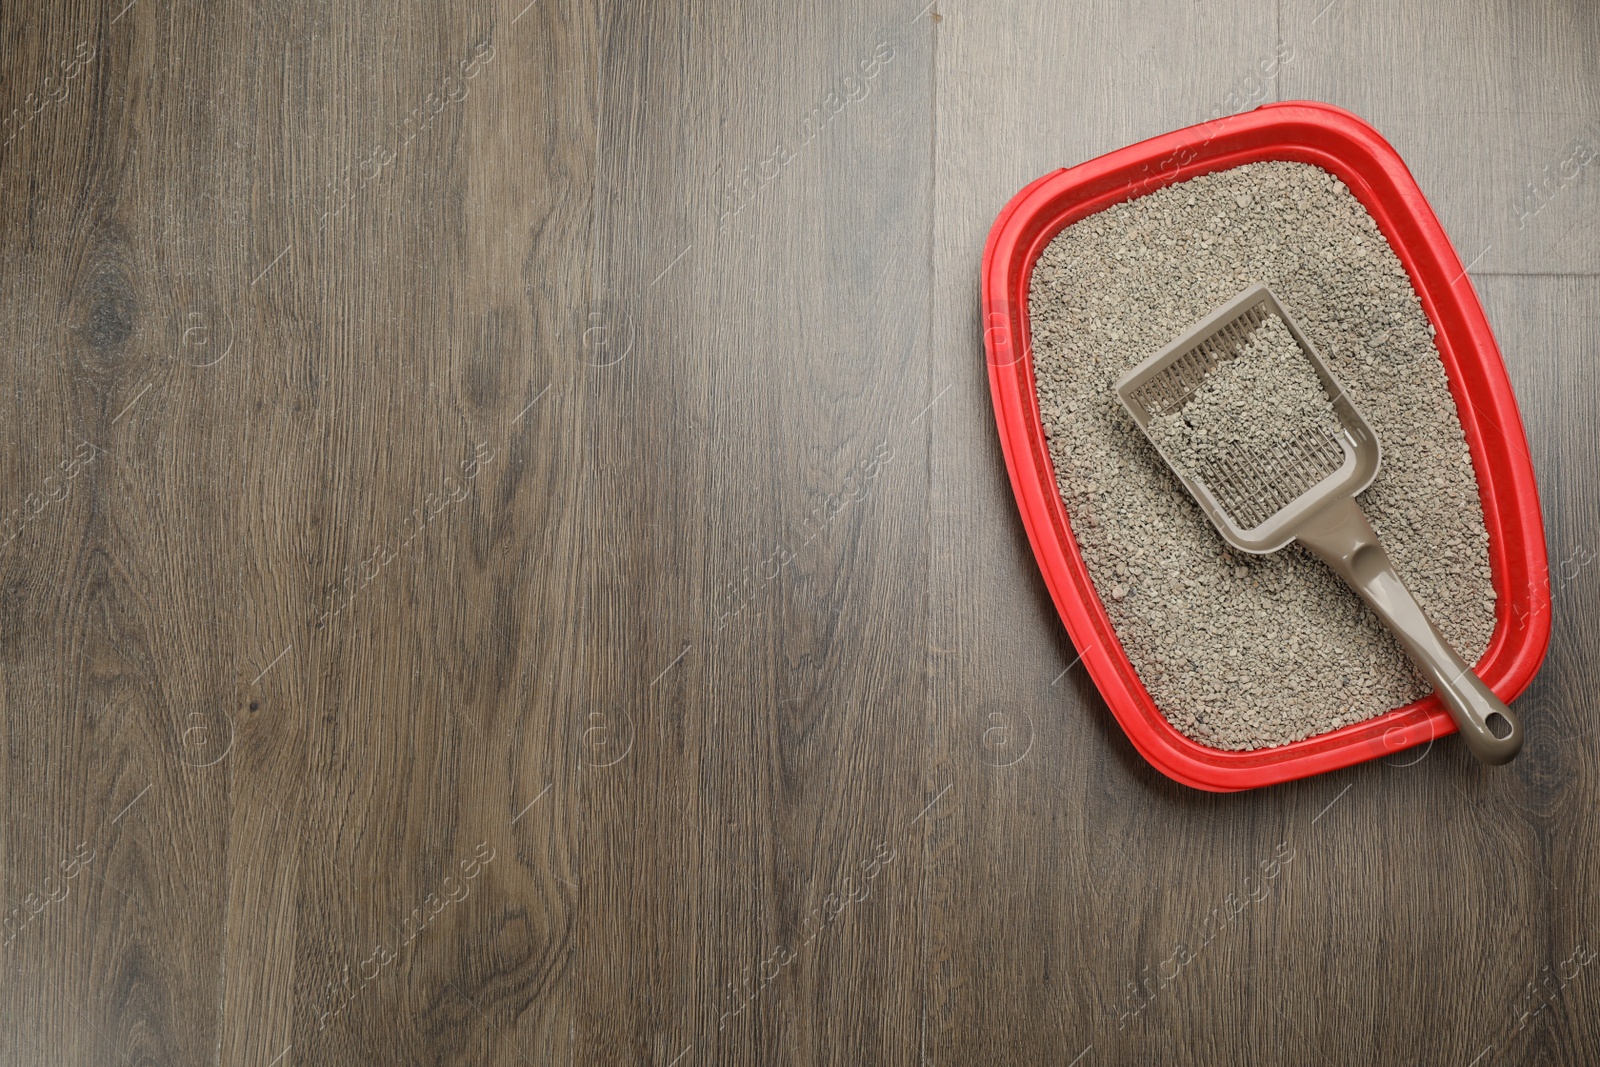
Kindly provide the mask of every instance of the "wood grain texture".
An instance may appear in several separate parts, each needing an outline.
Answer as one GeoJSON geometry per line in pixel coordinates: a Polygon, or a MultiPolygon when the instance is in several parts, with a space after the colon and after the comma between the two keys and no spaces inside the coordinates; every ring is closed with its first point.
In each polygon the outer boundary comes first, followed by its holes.
{"type": "Polygon", "coordinates": [[[1381,9],[1359,0],[1291,0],[1282,4],[1280,34],[1297,52],[1276,80],[1282,99],[1319,99],[1353,110],[1378,127],[1406,159],[1464,261],[1483,271],[1535,273],[1594,273],[1600,270],[1600,247],[1580,237],[1600,214],[1600,120],[1600,9],[1582,0],[1548,0],[1516,5],[1473,3],[1447,8],[1433,3],[1381,9]]]}
{"type": "Polygon", "coordinates": [[[0,548],[0,889],[0,1064],[846,1064],[1591,1063],[1600,1053],[1600,967],[1560,976],[1599,944],[1592,705],[1600,607],[1600,456],[1585,421],[1597,402],[1596,164],[1570,160],[1576,141],[1600,146],[1592,9],[1574,2],[1377,9],[1363,0],[1114,5],[892,0],[777,6],[611,0],[356,5],[64,1],[0,7],[0,548]],[[1556,630],[1548,663],[1521,705],[1530,741],[1514,766],[1488,772],[1447,743],[1271,791],[1218,798],[1172,784],[1139,759],[1088,682],[1031,561],[992,428],[976,296],[981,245],[998,208],[1039,174],[1241,105],[1296,95],[1361,111],[1397,143],[1472,267],[1516,384],[1546,509],[1556,630]],[[1296,53],[1268,83],[1246,78],[1283,41],[1296,53]]]}

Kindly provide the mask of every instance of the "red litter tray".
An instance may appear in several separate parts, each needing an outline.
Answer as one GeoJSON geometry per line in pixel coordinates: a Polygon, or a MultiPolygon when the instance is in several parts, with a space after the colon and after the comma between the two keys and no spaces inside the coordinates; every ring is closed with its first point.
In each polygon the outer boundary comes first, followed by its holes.
{"type": "Polygon", "coordinates": [[[1529,449],[1505,366],[1466,271],[1418,186],[1396,151],[1367,123],[1347,111],[1314,102],[1287,102],[1169,133],[1040,178],[1018,193],[997,217],[984,250],[981,285],[989,375],[1000,437],[1024,526],[1060,616],[1105,701],[1139,752],[1164,774],[1191,787],[1224,793],[1275,784],[1381,757],[1455,732],[1455,725],[1434,696],[1302,742],[1247,752],[1224,751],[1196,743],[1170,725],[1140,681],[1089,578],[1056,483],[1037,403],[1027,308],[1032,269],[1041,252],[1063,228],[1090,215],[1170,184],[1251,162],[1281,160],[1315,164],[1341,179],[1371,214],[1406,270],[1430,321],[1474,463],[1487,530],[1496,606],[1496,628],[1476,673],[1508,703],[1528,686],[1546,654],[1551,626],[1545,542],[1529,449]]]}

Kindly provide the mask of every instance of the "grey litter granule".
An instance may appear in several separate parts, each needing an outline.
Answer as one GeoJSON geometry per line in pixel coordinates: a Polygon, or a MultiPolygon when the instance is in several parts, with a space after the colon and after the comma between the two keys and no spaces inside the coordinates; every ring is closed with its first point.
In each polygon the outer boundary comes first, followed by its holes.
{"type": "Polygon", "coordinates": [[[1156,703],[1178,731],[1215,748],[1242,750],[1283,744],[1351,724],[1410,702],[1429,692],[1389,633],[1349,588],[1298,544],[1264,557],[1234,552],[1225,544],[1118,402],[1112,388],[1117,377],[1250,284],[1268,283],[1370,422],[1384,450],[1383,469],[1360,500],[1408,588],[1469,663],[1479,659],[1493,633],[1494,604],[1483,519],[1471,462],[1429,324],[1403,269],[1366,211],[1334,176],[1306,163],[1255,163],[1180,183],[1091,216],[1062,231],[1043,252],[1032,277],[1029,312],[1040,406],[1059,485],[1081,552],[1125,650],[1156,703]]]}
{"type": "Polygon", "coordinates": [[[1218,363],[1182,407],[1167,415],[1153,415],[1147,422],[1147,434],[1184,473],[1201,478],[1219,465],[1269,457],[1285,442],[1324,430],[1336,434],[1343,426],[1313,367],[1281,318],[1269,312],[1237,354],[1218,363]]]}

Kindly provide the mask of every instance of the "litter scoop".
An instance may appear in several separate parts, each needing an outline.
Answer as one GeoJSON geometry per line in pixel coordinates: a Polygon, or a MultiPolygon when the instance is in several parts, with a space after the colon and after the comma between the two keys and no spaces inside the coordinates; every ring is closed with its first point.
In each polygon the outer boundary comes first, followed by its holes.
{"type": "MultiPolygon", "coordinates": [[[[1372,483],[1382,462],[1379,442],[1365,419],[1286,310],[1265,285],[1256,285],[1234,297],[1160,351],[1121,376],[1114,387],[1120,400],[1226,541],[1246,553],[1268,554],[1298,540],[1337,573],[1387,625],[1448,710],[1471,753],[1487,765],[1510,761],[1522,747],[1523,731],[1517,716],[1487,687],[1437,629],[1405,587],[1355,496],[1372,483]],[[1236,357],[1273,315],[1280,319],[1318,377],[1340,426],[1312,423],[1271,445],[1232,445],[1188,469],[1151,433],[1151,421],[1180,412],[1223,361],[1236,357]]],[[[1262,390],[1263,412],[1275,401],[1262,390]]]]}

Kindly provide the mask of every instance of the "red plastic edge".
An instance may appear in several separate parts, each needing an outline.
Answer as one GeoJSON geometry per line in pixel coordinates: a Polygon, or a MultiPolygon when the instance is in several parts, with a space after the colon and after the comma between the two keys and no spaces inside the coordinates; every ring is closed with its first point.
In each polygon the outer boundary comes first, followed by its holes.
{"type": "Polygon", "coordinates": [[[1035,393],[1027,307],[1032,268],[1044,248],[1067,224],[1172,183],[1257,160],[1290,160],[1315,164],[1339,177],[1370,212],[1407,271],[1429,318],[1474,463],[1486,523],[1493,583],[1497,596],[1495,632],[1476,670],[1497,695],[1510,702],[1528,686],[1547,653],[1551,619],[1545,540],[1531,458],[1504,362],[1461,261],[1399,154],[1370,125],[1347,111],[1315,102],[1286,102],[1169,133],[1040,178],[1023,189],[1001,210],[985,244],[981,280],[984,341],[1000,439],[1024,526],[1057,610],[1108,706],[1141,755],[1170,778],[1201,790],[1228,792],[1281,783],[1380,757],[1455,732],[1455,725],[1434,696],[1365,721],[1284,746],[1250,752],[1217,750],[1192,741],[1167,722],[1134,671],[1085,568],[1057,487],[1035,393]]]}

